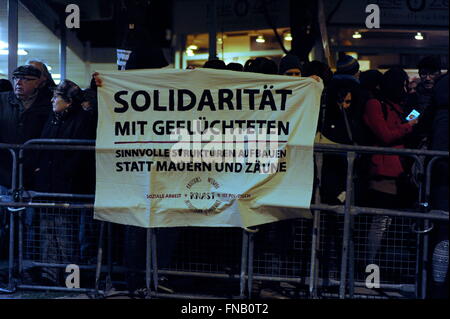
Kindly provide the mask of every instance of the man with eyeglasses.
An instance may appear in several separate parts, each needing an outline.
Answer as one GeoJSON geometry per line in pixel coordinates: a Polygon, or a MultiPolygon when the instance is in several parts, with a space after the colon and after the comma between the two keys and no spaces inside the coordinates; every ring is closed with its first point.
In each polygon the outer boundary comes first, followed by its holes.
{"type": "Polygon", "coordinates": [[[408,113],[414,110],[420,113],[419,122],[414,128],[413,134],[411,136],[411,140],[407,143],[407,147],[412,148],[425,148],[427,143],[427,139],[431,133],[433,116],[434,114],[434,84],[441,75],[441,67],[439,58],[432,56],[428,56],[419,61],[417,66],[419,74],[420,81],[415,90],[415,92],[408,94],[406,105],[407,111],[408,113]]]}
{"type": "MultiPolygon", "coordinates": [[[[0,143],[15,144],[21,144],[30,139],[39,138],[43,127],[52,109],[50,101],[38,101],[37,98],[39,91],[39,81],[41,74],[40,70],[30,65],[20,66],[14,70],[12,79],[13,83],[13,91],[0,93],[0,143]]],[[[12,159],[9,151],[4,149],[0,151],[0,191],[11,188],[11,181],[12,159]]]]}
{"type": "MultiPolygon", "coordinates": [[[[13,91],[0,93],[0,143],[11,144],[22,144],[28,140],[40,137],[44,125],[52,109],[50,100],[44,99],[38,99],[41,71],[33,66],[29,65],[17,67],[13,72],[13,91]]],[[[12,185],[12,158],[8,149],[0,149],[0,196],[10,193],[12,185]]],[[[24,166],[24,185],[27,189],[31,178],[31,167],[33,151],[24,152],[25,157],[24,166]]],[[[5,229],[6,219],[2,218],[2,208],[0,208],[0,221],[4,219],[5,223],[0,223],[0,237],[0,241],[4,241],[7,236],[5,229]]],[[[26,225],[29,226],[33,214],[32,209],[28,208],[26,212],[26,225]]],[[[31,238],[31,232],[28,232],[28,238],[31,238]]]]}

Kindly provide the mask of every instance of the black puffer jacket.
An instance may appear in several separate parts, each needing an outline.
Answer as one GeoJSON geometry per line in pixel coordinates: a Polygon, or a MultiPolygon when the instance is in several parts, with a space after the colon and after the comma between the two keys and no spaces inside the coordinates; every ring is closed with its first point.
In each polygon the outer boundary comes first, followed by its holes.
{"type": "MultiPolygon", "coordinates": [[[[31,107],[26,110],[13,92],[0,93],[0,143],[15,144],[22,144],[28,140],[40,137],[44,125],[51,111],[51,105],[50,100],[39,98],[35,101],[31,107]]],[[[0,150],[0,185],[11,187],[11,179],[12,165],[10,152],[7,150],[0,150]]],[[[32,151],[25,152],[25,157],[29,159],[29,155],[32,151]]],[[[27,170],[29,161],[25,161],[25,169],[27,170]]],[[[24,176],[29,176],[26,171],[24,176]]]]}
{"type": "MultiPolygon", "coordinates": [[[[35,171],[34,185],[33,189],[38,191],[56,193],[61,193],[88,194],[93,193],[95,180],[94,153],[89,151],[55,151],[41,151],[39,154],[35,171]]],[[[42,133],[41,138],[52,139],[88,139],[90,140],[95,138],[95,123],[91,113],[84,111],[79,105],[74,107],[59,115],[54,113],[50,115],[42,133]]]]}

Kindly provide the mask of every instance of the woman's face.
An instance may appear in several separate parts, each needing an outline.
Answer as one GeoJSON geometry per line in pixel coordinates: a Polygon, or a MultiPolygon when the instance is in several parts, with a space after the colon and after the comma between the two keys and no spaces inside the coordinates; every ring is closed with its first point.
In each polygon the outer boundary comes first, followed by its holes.
{"type": "Polygon", "coordinates": [[[352,94],[349,92],[348,92],[343,99],[344,100],[339,101],[338,104],[339,107],[344,107],[342,108],[347,109],[351,106],[352,100],[352,94]]]}
{"type": "Polygon", "coordinates": [[[405,80],[403,89],[404,93],[408,93],[409,89],[409,80],[405,80]]]}
{"type": "Polygon", "coordinates": [[[60,95],[54,95],[52,99],[52,101],[53,111],[58,113],[63,111],[68,108],[71,104],[63,99],[60,95]]]}

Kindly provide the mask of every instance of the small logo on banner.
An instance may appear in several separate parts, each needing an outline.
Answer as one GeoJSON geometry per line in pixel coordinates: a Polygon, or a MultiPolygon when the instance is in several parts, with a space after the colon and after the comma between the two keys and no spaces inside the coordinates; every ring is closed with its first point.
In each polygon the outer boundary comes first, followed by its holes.
{"type": "Polygon", "coordinates": [[[187,206],[194,211],[203,213],[208,214],[215,213],[217,208],[222,204],[221,195],[218,191],[220,184],[213,178],[202,179],[201,177],[194,178],[185,185],[188,191],[184,195],[184,201],[187,206]],[[211,191],[204,191],[208,189],[211,191]]]}

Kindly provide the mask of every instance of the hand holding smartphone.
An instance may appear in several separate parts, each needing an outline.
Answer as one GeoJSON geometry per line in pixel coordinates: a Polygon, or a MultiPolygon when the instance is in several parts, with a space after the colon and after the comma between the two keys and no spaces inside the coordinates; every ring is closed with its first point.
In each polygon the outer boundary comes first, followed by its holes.
{"type": "Polygon", "coordinates": [[[406,117],[406,121],[410,122],[411,121],[417,120],[418,118],[421,114],[417,110],[413,109],[410,114],[406,117]]]}

